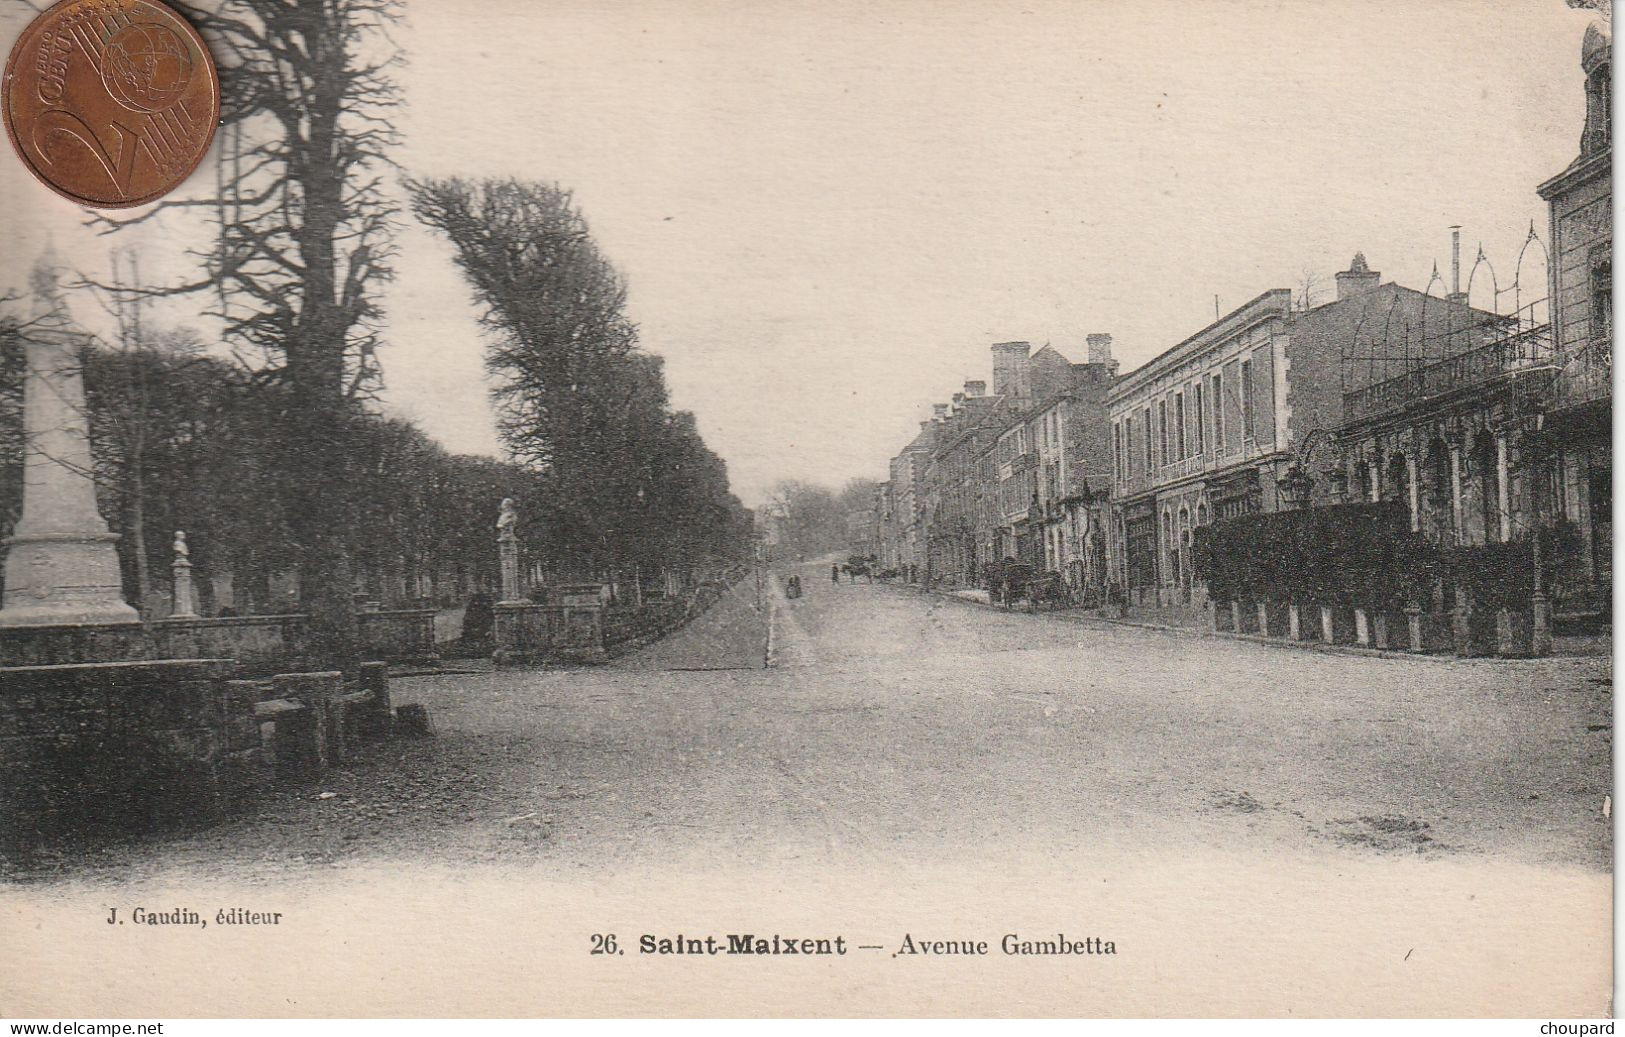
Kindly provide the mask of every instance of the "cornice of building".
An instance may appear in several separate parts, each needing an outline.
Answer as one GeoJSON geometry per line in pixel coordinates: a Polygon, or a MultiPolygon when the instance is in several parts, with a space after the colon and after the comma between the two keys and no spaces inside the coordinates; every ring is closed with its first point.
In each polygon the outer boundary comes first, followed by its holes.
{"type": "Polygon", "coordinates": [[[1590,155],[1581,155],[1566,169],[1537,187],[1537,193],[1544,201],[1551,202],[1558,196],[1611,171],[1611,146],[1590,155]]]}
{"type": "Polygon", "coordinates": [[[1291,316],[1291,289],[1270,289],[1187,338],[1136,369],[1122,376],[1108,391],[1108,404],[1114,404],[1196,354],[1218,343],[1241,334],[1263,322],[1291,316]]]}

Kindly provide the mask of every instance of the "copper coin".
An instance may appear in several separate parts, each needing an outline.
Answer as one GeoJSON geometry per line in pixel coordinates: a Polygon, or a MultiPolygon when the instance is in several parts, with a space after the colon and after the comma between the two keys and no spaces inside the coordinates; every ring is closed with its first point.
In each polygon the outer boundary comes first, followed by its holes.
{"type": "Polygon", "coordinates": [[[7,133],[25,165],[44,184],[73,201],[98,208],[122,208],[153,202],[187,179],[207,152],[220,116],[220,85],[213,59],[198,33],[172,9],[154,0],[63,0],[35,19],[18,39],[7,62],[1,99],[7,133]]]}

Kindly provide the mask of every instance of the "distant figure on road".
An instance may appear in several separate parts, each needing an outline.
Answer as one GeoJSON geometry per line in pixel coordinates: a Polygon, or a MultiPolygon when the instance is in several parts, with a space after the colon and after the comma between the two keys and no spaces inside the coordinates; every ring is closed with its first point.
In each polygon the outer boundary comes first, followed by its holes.
{"type": "Polygon", "coordinates": [[[788,577],[786,589],[786,596],[790,598],[799,598],[801,595],[801,583],[799,575],[793,574],[788,577]]]}
{"type": "Polygon", "coordinates": [[[839,583],[840,575],[840,567],[838,563],[836,564],[832,564],[831,571],[831,578],[834,583],[839,583]]]}

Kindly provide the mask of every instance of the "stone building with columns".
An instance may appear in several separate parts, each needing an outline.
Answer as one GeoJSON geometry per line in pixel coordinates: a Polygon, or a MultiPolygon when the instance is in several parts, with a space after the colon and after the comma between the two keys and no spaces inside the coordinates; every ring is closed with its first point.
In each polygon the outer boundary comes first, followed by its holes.
{"type": "Polygon", "coordinates": [[[1519,289],[1501,315],[1439,309],[1442,319],[1428,331],[1427,351],[1398,364],[1361,346],[1344,359],[1343,418],[1333,436],[1342,467],[1335,475],[1353,499],[1404,501],[1414,530],[1447,547],[1505,543],[1565,521],[1577,532],[1574,556],[1558,559],[1553,604],[1559,613],[1606,611],[1611,587],[1611,155],[1608,113],[1610,49],[1605,28],[1592,26],[1581,47],[1589,110],[1576,161],[1537,189],[1550,208],[1550,249],[1531,232],[1513,278],[1519,289]],[[1366,376],[1368,354],[1381,375],[1366,376]]]}
{"type": "Polygon", "coordinates": [[[1562,573],[1560,606],[1575,611],[1608,611],[1611,599],[1612,389],[1612,330],[1611,27],[1601,18],[1589,26],[1582,41],[1580,67],[1584,76],[1587,105],[1578,156],[1567,168],[1538,187],[1539,196],[1549,204],[1552,261],[1550,265],[1551,331],[1557,371],[1540,420],[1540,436],[1550,470],[1551,515],[1561,515],[1578,531],[1578,553],[1562,573]]]}
{"type": "MultiPolygon", "coordinates": [[[[1351,393],[1368,392],[1378,402],[1386,390],[1370,388],[1397,368],[1408,371],[1425,350],[1465,352],[1502,326],[1496,315],[1467,306],[1465,292],[1448,299],[1387,281],[1357,253],[1347,270],[1336,274],[1336,298],[1306,310],[1296,309],[1290,289],[1266,291],[1120,379],[1110,395],[1113,508],[1109,566],[1128,603],[1144,606],[1201,606],[1206,594],[1192,568],[1195,529],[1214,520],[1297,506],[1330,503],[1346,492],[1334,434],[1345,428],[1351,393]],[[1294,499],[1289,473],[1311,473],[1301,499],[1294,499]]],[[[1375,468],[1347,461],[1356,487],[1375,468]]],[[[1352,457],[1363,457],[1356,442],[1352,457]]]]}

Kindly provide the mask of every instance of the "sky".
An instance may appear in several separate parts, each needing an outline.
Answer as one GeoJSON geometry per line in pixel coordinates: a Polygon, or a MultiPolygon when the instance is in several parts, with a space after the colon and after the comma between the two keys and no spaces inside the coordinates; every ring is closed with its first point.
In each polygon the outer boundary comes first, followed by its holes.
{"type": "MultiPolygon", "coordinates": [[[[1357,250],[1387,279],[1423,288],[1436,261],[1448,277],[1451,224],[1460,224],[1469,265],[1481,244],[1505,285],[1532,221],[1544,238],[1547,216],[1534,188],[1576,157],[1585,101],[1578,49],[1589,14],[1555,1],[1161,0],[1053,3],[737,0],[413,0],[398,40],[407,55],[400,163],[412,175],[517,176],[570,187],[603,250],[624,273],[643,347],[664,356],[674,406],[692,411],[746,504],[760,503],[780,478],[839,485],[851,477],[884,478],[887,461],[965,380],[990,378],[988,345],[1013,338],[1051,344],[1080,362],[1086,333],[1109,332],[1125,372],[1203,327],[1261,292],[1344,270],[1357,250]]],[[[482,332],[447,245],[410,223],[401,234],[400,276],[386,293],[385,410],[414,419],[451,450],[500,454],[486,394],[482,332]]],[[[0,196],[12,244],[0,258],[0,284],[20,284],[47,237],[71,262],[94,269],[110,244],[81,230],[82,213],[2,162],[0,196]]],[[[160,226],[131,237],[144,250],[143,269],[185,275],[179,242],[194,231],[160,226]]],[[[208,161],[180,192],[206,194],[213,182],[208,161]]],[[[0,16],[8,40],[27,19],[12,8],[0,16]]]]}

